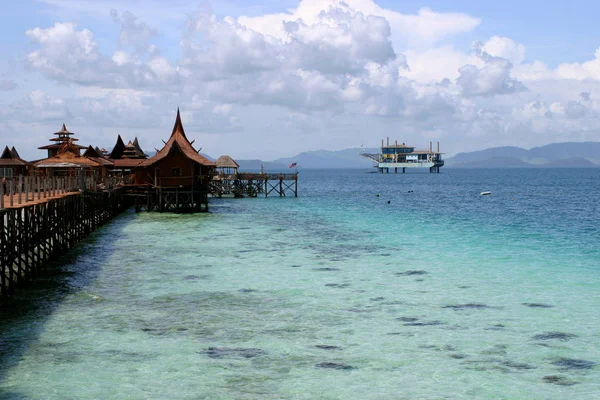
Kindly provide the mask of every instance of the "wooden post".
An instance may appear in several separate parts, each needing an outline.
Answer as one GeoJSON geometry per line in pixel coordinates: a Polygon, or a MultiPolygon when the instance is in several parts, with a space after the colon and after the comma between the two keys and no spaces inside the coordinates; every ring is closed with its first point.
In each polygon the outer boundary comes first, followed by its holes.
{"type": "MultiPolygon", "coordinates": [[[[1,210],[5,208],[4,201],[4,187],[5,185],[0,182],[0,210],[1,210]]],[[[1,235],[5,232],[1,231],[0,230],[0,235],[1,235]]],[[[3,216],[4,215],[0,214],[0,218],[3,218],[3,216]]]]}
{"type": "Polygon", "coordinates": [[[20,205],[22,202],[22,192],[23,176],[21,175],[19,175],[18,188],[17,187],[18,193],[18,204],[20,205]]]}
{"type": "Polygon", "coordinates": [[[282,197],[284,196],[283,185],[283,175],[280,175],[279,184],[279,191],[280,197],[282,197]]]}
{"type": "Polygon", "coordinates": [[[9,182],[10,192],[9,199],[9,203],[12,208],[14,205],[14,181],[12,178],[9,182]]]}

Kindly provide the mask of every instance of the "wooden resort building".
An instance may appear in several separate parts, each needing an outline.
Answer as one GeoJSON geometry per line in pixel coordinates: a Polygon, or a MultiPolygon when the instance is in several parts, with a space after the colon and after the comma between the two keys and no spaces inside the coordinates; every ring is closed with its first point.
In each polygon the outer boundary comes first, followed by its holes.
{"type": "MultiPolygon", "coordinates": [[[[50,158],[56,155],[63,144],[68,142],[73,143],[79,140],[78,138],[72,137],[73,133],[68,131],[65,124],[63,123],[61,130],[53,134],[58,137],[51,138],[50,141],[55,143],[40,147],[37,149],[43,150],[47,150],[47,157],[50,158]]],[[[73,147],[78,149],[78,154],[80,154],[79,151],[84,149],[87,147],[74,144],[73,147]]]]}
{"type": "Polygon", "coordinates": [[[86,176],[94,176],[98,178],[105,176],[107,167],[110,162],[99,155],[96,150],[90,146],[82,156],[80,153],[81,146],[76,145],[69,140],[62,143],[54,156],[35,162],[36,173],[40,175],[49,177],[58,176],[78,176],[83,173],[86,176]]]}
{"type": "Polygon", "coordinates": [[[138,208],[145,207],[149,210],[184,212],[191,212],[208,211],[208,200],[209,184],[215,172],[216,164],[198,153],[186,136],[178,108],[175,124],[169,140],[165,142],[164,147],[153,156],[140,163],[135,169],[135,186],[144,186],[150,188],[145,204],[138,204],[138,208]]]}
{"type": "Polygon", "coordinates": [[[29,174],[31,163],[24,160],[20,157],[17,151],[14,146],[10,150],[7,145],[4,150],[0,156],[0,178],[12,178],[21,175],[25,176],[29,174]]]}
{"type": "Polygon", "coordinates": [[[123,141],[122,137],[118,134],[117,142],[108,156],[114,167],[113,172],[117,174],[124,175],[132,173],[134,168],[136,167],[148,158],[140,146],[136,136],[133,141],[129,141],[127,145],[123,141]]]}

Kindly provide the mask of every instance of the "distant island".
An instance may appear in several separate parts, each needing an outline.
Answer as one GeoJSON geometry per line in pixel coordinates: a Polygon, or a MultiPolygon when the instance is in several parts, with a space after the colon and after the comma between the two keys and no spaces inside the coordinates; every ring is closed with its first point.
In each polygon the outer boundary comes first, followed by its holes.
{"type": "MultiPolygon", "coordinates": [[[[444,168],[589,168],[600,167],[600,142],[565,142],[536,147],[529,150],[512,146],[491,148],[479,151],[459,153],[446,159],[444,168]]],[[[262,165],[267,171],[286,170],[290,164],[296,162],[299,168],[308,169],[331,169],[342,168],[346,169],[359,168],[372,168],[373,162],[360,156],[361,151],[375,153],[379,152],[380,148],[350,148],[338,151],[320,150],[303,152],[293,157],[276,159],[272,161],[252,160],[237,160],[241,170],[260,170],[262,165]]]]}

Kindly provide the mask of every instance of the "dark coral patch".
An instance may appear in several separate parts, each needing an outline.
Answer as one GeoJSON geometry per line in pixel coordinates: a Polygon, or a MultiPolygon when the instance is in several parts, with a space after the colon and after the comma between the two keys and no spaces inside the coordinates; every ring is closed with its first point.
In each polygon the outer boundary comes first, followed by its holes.
{"type": "Polygon", "coordinates": [[[208,357],[216,359],[227,358],[243,358],[248,359],[257,357],[265,355],[267,353],[265,351],[260,349],[254,348],[239,348],[217,347],[210,347],[207,349],[199,352],[200,354],[204,354],[208,355],[208,357]]]}
{"type": "Polygon", "coordinates": [[[568,333],[558,332],[545,332],[547,333],[540,334],[533,336],[534,341],[535,340],[554,340],[567,341],[573,338],[577,338],[577,335],[568,333]]]}
{"type": "Polygon", "coordinates": [[[554,306],[552,305],[540,303],[522,303],[522,305],[532,308],[553,308],[554,306]]]}
{"type": "Polygon", "coordinates": [[[562,358],[552,362],[552,364],[564,370],[579,370],[590,369],[594,367],[596,363],[591,361],[578,359],[562,358]]]}
{"type": "Polygon", "coordinates": [[[327,350],[342,350],[342,348],[338,346],[332,345],[318,345],[314,346],[320,349],[327,350]]]}
{"type": "Polygon", "coordinates": [[[399,276],[407,276],[424,275],[428,274],[428,272],[423,270],[407,270],[409,271],[399,272],[394,275],[399,276]]]}
{"type": "Polygon", "coordinates": [[[445,323],[444,322],[437,320],[433,320],[435,321],[415,322],[409,322],[402,325],[407,326],[413,326],[417,327],[430,326],[437,326],[442,325],[445,323]]]}
{"type": "Polygon", "coordinates": [[[579,382],[573,381],[571,380],[566,377],[557,375],[551,375],[547,376],[544,376],[542,379],[543,382],[562,386],[571,386],[576,384],[579,382]]]}
{"type": "Polygon", "coordinates": [[[400,318],[396,318],[396,320],[404,322],[414,322],[418,320],[418,318],[414,317],[398,317],[400,318]]]}
{"type": "Polygon", "coordinates": [[[493,308],[489,306],[484,304],[476,303],[465,303],[467,304],[463,304],[449,305],[442,307],[444,308],[448,308],[456,310],[475,309],[486,309],[493,308]]]}
{"type": "Polygon", "coordinates": [[[348,370],[357,369],[354,367],[346,364],[331,362],[321,362],[316,365],[316,367],[321,368],[327,369],[344,370],[348,370]]]}

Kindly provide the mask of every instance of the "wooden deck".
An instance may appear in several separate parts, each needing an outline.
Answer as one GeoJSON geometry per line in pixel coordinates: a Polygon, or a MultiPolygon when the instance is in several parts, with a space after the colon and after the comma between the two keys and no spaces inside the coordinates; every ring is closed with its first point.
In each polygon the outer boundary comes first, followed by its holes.
{"type": "Polygon", "coordinates": [[[225,195],[231,195],[235,197],[257,197],[262,194],[266,197],[273,196],[286,197],[291,196],[298,197],[298,173],[239,173],[237,174],[221,174],[214,176],[209,185],[210,194],[214,197],[221,197],[225,195]]]}

